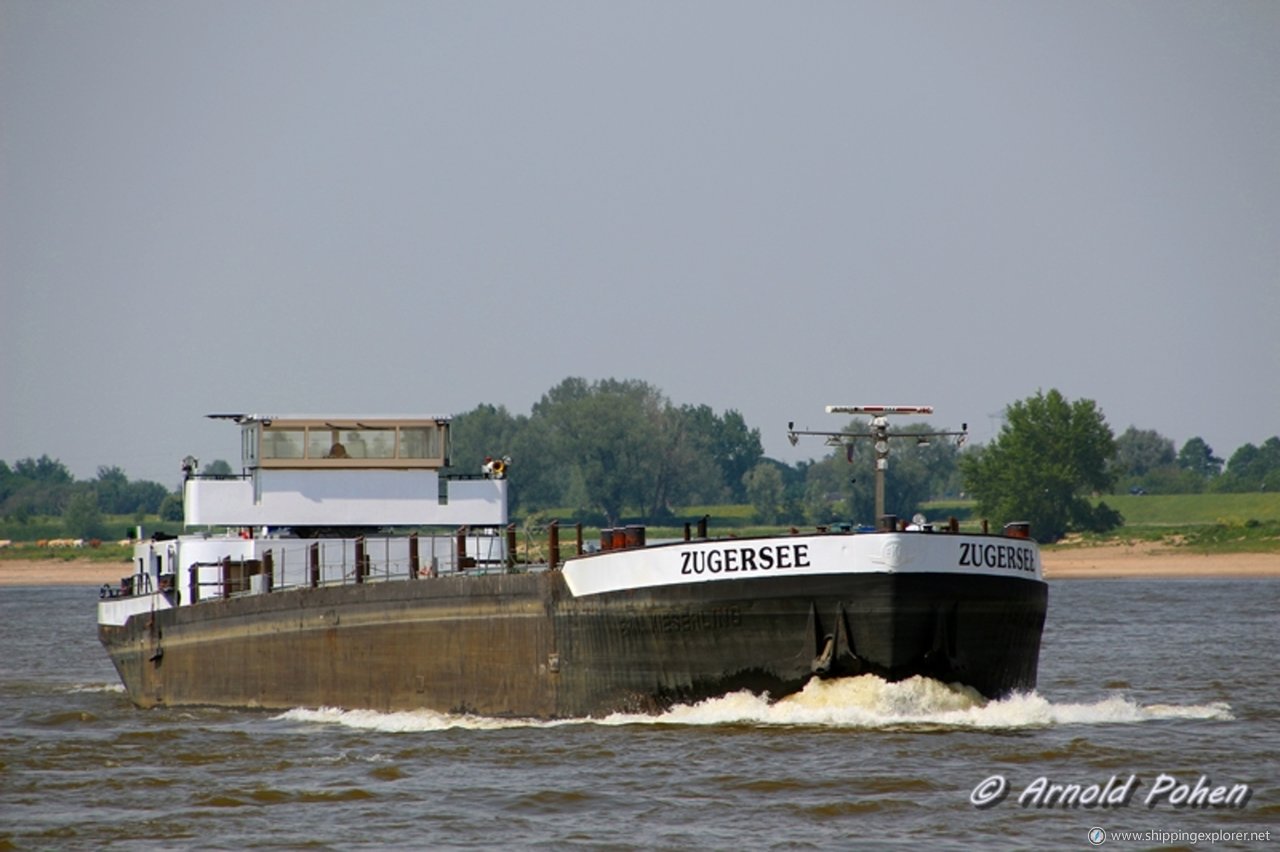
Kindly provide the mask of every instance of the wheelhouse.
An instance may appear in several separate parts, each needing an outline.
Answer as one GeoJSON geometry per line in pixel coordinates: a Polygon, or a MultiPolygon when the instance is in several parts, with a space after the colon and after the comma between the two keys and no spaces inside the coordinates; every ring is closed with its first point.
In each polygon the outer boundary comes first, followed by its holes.
{"type": "Polygon", "coordinates": [[[388,419],[359,419],[238,416],[242,431],[242,464],[245,469],[314,469],[340,468],[440,469],[449,464],[449,422],[446,418],[388,419]]]}

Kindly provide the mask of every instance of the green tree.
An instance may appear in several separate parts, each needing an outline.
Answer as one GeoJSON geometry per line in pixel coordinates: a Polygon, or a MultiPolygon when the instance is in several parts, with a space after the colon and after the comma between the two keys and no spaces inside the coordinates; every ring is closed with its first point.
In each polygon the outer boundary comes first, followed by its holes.
{"type": "Polygon", "coordinates": [[[1114,472],[1118,478],[1132,478],[1139,479],[1160,468],[1172,465],[1175,461],[1174,443],[1154,430],[1139,430],[1131,425],[1127,430],[1115,439],[1116,451],[1113,464],[1114,472]]]}
{"type": "Polygon", "coordinates": [[[38,459],[28,458],[17,461],[6,477],[4,489],[7,494],[0,509],[5,515],[28,517],[43,515],[61,515],[73,494],[75,481],[70,472],[61,462],[43,455],[38,459]]]}
{"type": "Polygon", "coordinates": [[[1218,476],[1221,472],[1223,464],[1223,459],[1216,457],[1211,447],[1201,437],[1197,436],[1188,440],[1179,451],[1177,458],[1177,465],[1182,469],[1189,472],[1203,480],[1209,480],[1218,476]]]}
{"type": "MultiPolygon", "coordinates": [[[[727,490],[726,499],[736,503],[746,500],[745,477],[764,456],[759,430],[748,428],[741,414],[735,410],[726,411],[723,416],[715,414],[709,406],[704,404],[699,406],[685,405],[680,410],[693,443],[710,456],[719,472],[714,477],[716,485],[727,490]]],[[[707,490],[709,483],[703,482],[699,490],[707,490]]],[[[713,502],[709,499],[702,502],[713,502]]]]}
{"type": "Polygon", "coordinates": [[[467,474],[479,473],[486,458],[501,458],[511,455],[521,423],[503,406],[482,404],[473,409],[452,419],[450,426],[450,469],[458,473],[467,474]]]}
{"type": "Polygon", "coordinates": [[[207,476],[220,476],[229,477],[234,475],[234,471],[230,464],[226,461],[221,459],[217,459],[205,465],[202,471],[202,475],[207,476]]]}
{"type": "Polygon", "coordinates": [[[533,409],[533,418],[545,425],[549,449],[560,459],[565,476],[580,478],[582,493],[589,504],[578,508],[600,510],[609,524],[619,523],[627,506],[639,507],[647,503],[659,472],[658,461],[662,455],[660,444],[666,400],[654,387],[642,382],[622,382],[611,380],[590,384],[579,378],[570,378],[548,392],[533,409]]]}
{"type": "Polygon", "coordinates": [[[1191,494],[1203,492],[1207,484],[1205,479],[1175,465],[1155,469],[1140,480],[1119,480],[1117,490],[1129,489],[1132,493],[1136,487],[1148,493],[1159,494],[1191,494]]]}
{"type": "Polygon", "coordinates": [[[1103,502],[1095,510],[1088,495],[1109,490],[1115,480],[1108,463],[1115,453],[1115,439],[1103,415],[1092,400],[1067,401],[1057,389],[1008,405],[1004,427],[990,445],[962,460],[965,484],[976,500],[980,513],[1000,524],[1017,520],[1029,522],[1037,539],[1043,542],[1057,541],[1069,530],[1102,530],[1117,526],[1123,519],[1103,502]]]}
{"type": "Polygon", "coordinates": [[[126,506],[126,495],[129,482],[122,469],[117,466],[99,466],[94,486],[97,496],[99,508],[103,511],[112,514],[125,514],[132,511],[132,507],[126,506]]]}
{"type": "Polygon", "coordinates": [[[7,499],[21,487],[23,480],[13,472],[6,462],[0,459],[0,505],[3,505],[7,499]]]}
{"type": "Polygon", "coordinates": [[[137,513],[151,514],[157,511],[161,502],[168,493],[167,489],[157,483],[146,481],[129,481],[122,469],[116,466],[99,466],[93,487],[97,494],[99,507],[104,513],[118,515],[129,515],[137,513]]]}
{"type": "Polygon", "coordinates": [[[130,482],[126,490],[124,501],[125,510],[120,514],[153,514],[157,513],[162,502],[170,492],[164,486],[152,481],[141,480],[130,482]]]}
{"type": "MultiPolygon", "coordinates": [[[[927,423],[906,424],[895,432],[900,438],[891,442],[892,448],[886,480],[886,507],[896,507],[893,512],[903,517],[909,517],[921,510],[921,504],[931,499],[957,493],[962,489],[959,473],[960,446],[953,437],[912,438],[921,433],[944,431],[940,428],[927,423]]],[[[871,460],[872,472],[868,475],[873,475],[874,460],[871,460]]]]}
{"type": "Polygon", "coordinates": [[[577,478],[585,504],[575,507],[582,510],[597,509],[603,513],[608,524],[619,523],[627,504],[638,507],[650,490],[645,480],[652,475],[654,460],[659,456],[657,438],[660,431],[660,419],[667,402],[656,389],[642,382],[619,382],[614,380],[592,383],[572,376],[549,390],[533,408],[532,419],[538,422],[545,437],[547,451],[560,461],[560,480],[566,486],[577,478]]]}
{"type": "Polygon", "coordinates": [[[554,488],[549,489],[545,479],[547,474],[545,454],[527,444],[528,417],[514,417],[504,406],[482,404],[471,410],[453,418],[450,425],[449,475],[473,475],[480,472],[487,458],[510,458],[512,463],[508,471],[508,502],[513,512],[523,509],[554,492],[554,488]]]}
{"type": "Polygon", "coordinates": [[[81,488],[71,498],[63,515],[63,523],[68,533],[75,537],[88,539],[101,538],[105,535],[105,526],[102,513],[99,507],[97,495],[91,488],[81,488]]]}
{"type": "Polygon", "coordinates": [[[757,465],[764,455],[759,428],[748,427],[741,413],[736,410],[729,410],[717,419],[717,428],[712,440],[712,453],[726,486],[730,489],[732,499],[745,499],[745,485],[743,477],[757,465]]]}
{"type": "Polygon", "coordinates": [[[671,518],[675,505],[718,503],[730,498],[716,454],[716,433],[699,429],[686,408],[677,409],[667,402],[656,422],[656,453],[652,482],[645,498],[638,504],[646,518],[654,520],[671,518]]]}
{"type": "Polygon", "coordinates": [[[161,521],[180,522],[184,521],[184,511],[182,498],[175,494],[169,494],[164,498],[159,506],[157,513],[161,521]]]}
{"type": "Polygon", "coordinates": [[[1154,430],[1141,430],[1131,426],[1116,439],[1116,453],[1110,464],[1118,488],[1133,493],[1180,493],[1188,490],[1188,482],[1177,466],[1173,442],[1154,430]]]}
{"type": "Polygon", "coordinates": [[[783,477],[776,463],[761,461],[744,476],[744,489],[747,497],[754,509],[757,523],[769,525],[775,524],[783,507],[785,491],[783,477]]]}
{"type": "Polygon", "coordinates": [[[671,508],[695,494],[703,494],[712,482],[717,490],[723,488],[703,434],[683,412],[674,408],[661,392],[643,381],[610,379],[592,383],[580,378],[568,378],[547,392],[533,408],[528,433],[535,436],[544,459],[548,459],[560,494],[577,498],[576,509],[600,511],[609,525],[619,523],[628,509],[650,519],[669,515],[671,508]]]}
{"type": "MultiPolygon", "coordinates": [[[[837,460],[833,455],[806,467],[802,502],[804,518],[811,524],[822,525],[848,520],[856,514],[854,504],[860,502],[853,496],[857,478],[852,476],[844,459],[837,460]]],[[[874,504],[874,491],[870,499],[874,504]]]]}
{"type": "Polygon", "coordinates": [[[1246,444],[1237,449],[1232,455],[1223,474],[1214,484],[1216,490],[1232,492],[1247,492],[1280,490],[1280,437],[1271,437],[1259,447],[1252,444],[1246,444]]]}
{"type": "Polygon", "coordinates": [[[38,460],[29,458],[21,460],[15,463],[14,471],[18,476],[33,482],[57,485],[74,483],[74,479],[70,472],[60,461],[50,458],[46,455],[42,455],[38,460]]]}

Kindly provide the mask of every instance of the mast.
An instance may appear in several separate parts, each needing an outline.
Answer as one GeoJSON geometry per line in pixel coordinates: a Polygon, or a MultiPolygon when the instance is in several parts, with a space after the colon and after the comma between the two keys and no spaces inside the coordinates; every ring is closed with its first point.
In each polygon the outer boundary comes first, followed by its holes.
{"type": "Polygon", "coordinates": [[[958,445],[962,445],[967,437],[967,423],[963,424],[961,431],[915,432],[898,435],[889,431],[888,415],[931,415],[934,410],[932,406],[924,405],[828,405],[825,409],[828,414],[860,414],[871,415],[868,432],[837,432],[794,430],[794,422],[788,423],[788,439],[794,447],[800,435],[812,435],[824,437],[828,446],[850,446],[856,438],[869,438],[874,441],[875,461],[875,514],[877,523],[885,514],[885,495],[884,484],[890,451],[890,438],[914,438],[919,445],[927,444],[930,437],[955,437],[958,445]]]}

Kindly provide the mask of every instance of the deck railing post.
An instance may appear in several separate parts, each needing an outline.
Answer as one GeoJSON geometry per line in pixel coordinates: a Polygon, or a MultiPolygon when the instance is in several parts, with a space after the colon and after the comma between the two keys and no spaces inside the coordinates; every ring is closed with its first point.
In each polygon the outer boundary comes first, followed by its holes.
{"type": "Polygon", "coordinates": [[[553,570],[558,567],[559,557],[559,533],[558,520],[552,520],[548,526],[548,565],[549,569],[553,570]]]}
{"type": "Polygon", "coordinates": [[[468,565],[468,559],[466,553],[466,537],[469,529],[465,526],[460,526],[456,533],[455,570],[459,572],[463,571],[468,565]]]}

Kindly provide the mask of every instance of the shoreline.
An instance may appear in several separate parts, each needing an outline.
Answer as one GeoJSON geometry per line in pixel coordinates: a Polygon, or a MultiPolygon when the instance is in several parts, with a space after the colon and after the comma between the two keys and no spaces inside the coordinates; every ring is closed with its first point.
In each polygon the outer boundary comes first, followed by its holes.
{"type": "Polygon", "coordinates": [[[1041,550],[1045,580],[1066,579],[1196,578],[1280,578],[1280,552],[1247,552],[1212,554],[1196,553],[1155,543],[1143,542],[1049,548],[1041,550]]]}
{"type": "MultiPolygon", "coordinates": [[[[1204,555],[1149,543],[1067,547],[1041,551],[1045,579],[1202,578],[1265,578],[1280,577],[1280,553],[1235,553],[1204,555]]],[[[82,585],[87,586],[115,585],[132,570],[129,562],[99,562],[86,559],[65,560],[57,559],[33,560],[0,560],[0,586],[82,585]]]]}

